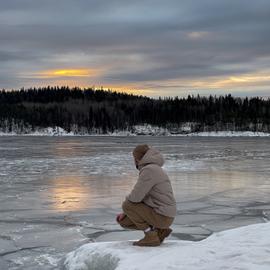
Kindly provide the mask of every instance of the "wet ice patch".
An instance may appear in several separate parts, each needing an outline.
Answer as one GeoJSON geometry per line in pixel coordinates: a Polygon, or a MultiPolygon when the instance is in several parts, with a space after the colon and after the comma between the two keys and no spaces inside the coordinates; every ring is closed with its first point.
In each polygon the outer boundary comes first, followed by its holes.
{"type": "Polygon", "coordinates": [[[187,156],[187,154],[164,154],[165,162],[163,168],[169,172],[178,172],[191,171],[202,170],[205,168],[205,164],[203,160],[199,157],[198,158],[198,153],[195,158],[195,156],[187,156]]]}
{"type": "Polygon", "coordinates": [[[1,172],[2,177],[0,182],[11,183],[16,183],[27,182],[42,178],[46,175],[49,177],[54,177],[60,175],[72,175],[76,176],[78,175],[87,177],[90,176],[107,175],[114,176],[125,175],[128,173],[136,173],[133,160],[131,154],[118,152],[120,153],[103,153],[93,154],[89,156],[71,157],[61,157],[45,158],[43,157],[35,158],[28,157],[22,158],[4,159],[0,160],[0,164],[3,169],[1,172]]]}
{"type": "Polygon", "coordinates": [[[167,159],[165,164],[163,168],[169,172],[178,172],[191,171],[195,171],[199,169],[201,169],[201,171],[204,167],[204,163],[202,161],[190,160],[181,160],[167,159]]]}

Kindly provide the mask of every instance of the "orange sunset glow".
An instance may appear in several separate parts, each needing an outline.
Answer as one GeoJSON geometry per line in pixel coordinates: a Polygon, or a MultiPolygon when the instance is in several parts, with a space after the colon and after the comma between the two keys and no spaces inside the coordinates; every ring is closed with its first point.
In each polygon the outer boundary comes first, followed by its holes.
{"type": "Polygon", "coordinates": [[[70,77],[91,77],[96,76],[99,72],[96,70],[94,70],[86,68],[81,68],[77,69],[75,68],[72,68],[68,69],[57,69],[47,70],[36,73],[33,74],[34,77],[43,78],[51,78],[70,77]]]}

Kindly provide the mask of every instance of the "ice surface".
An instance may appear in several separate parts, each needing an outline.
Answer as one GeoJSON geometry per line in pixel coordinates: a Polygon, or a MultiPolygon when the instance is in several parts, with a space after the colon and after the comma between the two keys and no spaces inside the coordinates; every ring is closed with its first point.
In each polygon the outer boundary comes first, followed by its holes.
{"type": "Polygon", "coordinates": [[[159,247],[134,247],[131,242],[108,242],[87,244],[68,254],[64,263],[66,270],[95,270],[99,269],[108,270],[127,270],[139,269],[180,270],[178,269],[199,270],[205,269],[209,270],[226,269],[265,270],[270,269],[270,238],[265,236],[270,235],[270,223],[265,224],[257,224],[213,234],[208,238],[199,242],[179,241],[167,241],[159,247]]]}
{"type": "Polygon", "coordinates": [[[96,238],[97,243],[98,242],[109,241],[115,241],[117,238],[118,242],[119,240],[123,241],[124,240],[135,239],[141,237],[143,237],[143,233],[140,231],[122,231],[118,232],[112,232],[104,234],[96,238]]]}
{"type": "Polygon", "coordinates": [[[168,137],[151,137],[147,136],[113,137],[103,136],[93,137],[21,137],[0,137],[0,269],[60,269],[65,255],[85,243],[109,241],[131,240],[142,236],[142,232],[126,231],[115,222],[115,215],[121,211],[121,203],[136,181],[138,171],[135,169],[131,154],[133,147],[139,143],[147,143],[160,149],[165,156],[166,162],[164,167],[171,178],[177,202],[178,211],[170,240],[176,239],[197,241],[204,239],[215,232],[269,220],[270,212],[270,149],[269,138],[245,138],[168,137]]]}

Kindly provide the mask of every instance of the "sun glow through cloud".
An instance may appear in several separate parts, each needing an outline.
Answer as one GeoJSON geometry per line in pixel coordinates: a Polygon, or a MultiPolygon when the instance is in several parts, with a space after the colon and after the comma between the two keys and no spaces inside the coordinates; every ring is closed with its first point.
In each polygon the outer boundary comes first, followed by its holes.
{"type": "Polygon", "coordinates": [[[92,77],[96,76],[100,74],[100,70],[86,68],[70,69],[55,69],[42,71],[34,73],[26,73],[28,74],[23,73],[22,76],[23,77],[44,78],[44,79],[48,78],[52,78],[71,77],[92,77]]]}
{"type": "Polygon", "coordinates": [[[203,38],[209,35],[209,32],[203,31],[199,31],[201,32],[190,32],[187,34],[188,38],[193,39],[198,39],[203,38]]]}
{"type": "Polygon", "coordinates": [[[254,73],[252,74],[242,74],[237,76],[233,76],[226,78],[212,78],[214,79],[209,78],[208,80],[202,81],[197,81],[192,84],[193,87],[209,88],[216,89],[222,89],[230,87],[231,88],[245,87],[249,86],[258,85],[256,86],[266,85],[270,84],[270,72],[269,74],[265,73],[254,73]]]}

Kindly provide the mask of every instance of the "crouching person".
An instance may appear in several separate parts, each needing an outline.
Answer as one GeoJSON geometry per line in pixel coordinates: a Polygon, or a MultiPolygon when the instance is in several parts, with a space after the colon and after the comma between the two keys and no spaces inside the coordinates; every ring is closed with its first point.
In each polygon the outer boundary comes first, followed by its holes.
{"type": "Polygon", "coordinates": [[[138,145],[133,151],[134,162],[136,167],[139,171],[139,176],[137,182],[130,193],[126,198],[122,205],[123,213],[119,214],[116,219],[119,224],[124,228],[144,231],[144,238],[133,243],[133,245],[140,246],[159,246],[165,238],[169,236],[172,231],[169,227],[173,222],[176,212],[176,204],[171,184],[169,178],[162,168],[164,160],[160,152],[154,148],[145,144],[143,145],[138,145]]]}

